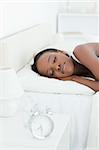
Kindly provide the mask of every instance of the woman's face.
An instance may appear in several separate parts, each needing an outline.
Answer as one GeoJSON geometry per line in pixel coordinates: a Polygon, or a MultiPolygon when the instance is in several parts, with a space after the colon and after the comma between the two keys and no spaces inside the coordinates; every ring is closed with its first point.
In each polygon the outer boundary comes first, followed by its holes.
{"type": "Polygon", "coordinates": [[[40,57],[37,62],[37,68],[39,73],[45,76],[56,78],[66,77],[72,75],[74,72],[74,65],[72,61],[71,57],[67,56],[65,53],[58,51],[60,52],[46,52],[40,56],[40,57]]]}

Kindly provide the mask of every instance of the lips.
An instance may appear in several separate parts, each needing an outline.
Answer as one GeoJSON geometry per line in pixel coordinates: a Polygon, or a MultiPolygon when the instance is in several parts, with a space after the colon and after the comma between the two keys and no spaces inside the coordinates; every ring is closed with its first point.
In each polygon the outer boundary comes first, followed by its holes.
{"type": "Polygon", "coordinates": [[[64,75],[64,71],[65,63],[61,65],[61,73],[63,73],[64,75]]]}

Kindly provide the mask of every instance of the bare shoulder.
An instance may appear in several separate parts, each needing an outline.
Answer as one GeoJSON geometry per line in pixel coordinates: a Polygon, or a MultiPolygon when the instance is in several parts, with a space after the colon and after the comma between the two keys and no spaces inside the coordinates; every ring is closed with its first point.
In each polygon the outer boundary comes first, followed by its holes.
{"type": "Polygon", "coordinates": [[[81,63],[82,64],[85,66],[95,75],[96,79],[98,79],[99,81],[99,68],[98,70],[99,66],[99,56],[98,58],[99,54],[99,43],[87,43],[85,44],[79,45],[76,47],[75,48],[73,52],[75,56],[81,63]]]}
{"type": "Polygon", "coordinates": [[[84,43],[86,44],[77,45],[74,50],[73,52],[75,55],[79,55],[77,54],[82,53],[82,54],[85,53],[83,54],[90,52],[96,55],[97,56],[99,56],[99,43],[84,43]]]}

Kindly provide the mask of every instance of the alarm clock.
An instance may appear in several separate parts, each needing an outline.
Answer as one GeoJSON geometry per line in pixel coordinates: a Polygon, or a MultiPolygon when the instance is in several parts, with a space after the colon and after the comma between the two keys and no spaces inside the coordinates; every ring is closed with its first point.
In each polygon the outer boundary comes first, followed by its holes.
{"type": "Polygon", "coordinates": [[[30,126],[30,130],[32,134],[33,137],[37,139],[44,139],[48,137],[53,131],[54,127],[54,123],[50,116],[47,114],[39,114],[31,116],[30,123],[29,122],[30,126]]]}

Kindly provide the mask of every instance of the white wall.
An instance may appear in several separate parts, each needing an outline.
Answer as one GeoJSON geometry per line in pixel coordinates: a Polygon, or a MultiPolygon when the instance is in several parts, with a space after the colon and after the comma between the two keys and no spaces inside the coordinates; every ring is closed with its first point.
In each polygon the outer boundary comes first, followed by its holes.
{"type": "Polygon", "coordinates": [[[62,1],[61,4],[60,10],[61,12],[65,12],[70,13],[68,12],[73,13],[97,13],[98,11],[98,6],[99,0],[64,0],[66,1],[62,1]]]}
{"type": "Polygon", "coordinates": [[[7,0],[0,0],[0,37],[2,37],[13,33],[18,31],[36,24],[43,23],[50,23],[53,31],[54,33],[57,29],[56,30],[57,26],[56,21],[57,23],[57,18],[56,18],[58,13],[63,11],[68,12],[72,12],[72,13],[76,12],[85,13],[85,12],[90,13],[95,13],[98,11],[97,4],[96,2],[99,0],[78,0],[80,1],[74,0],[7,0]]]}
{"type": "Polygon", "coordinates": [[[99,0],[68,0],[60,2],[59,12],[61,12],[61,13],[58,18],[58,26],[57,31],[60,32],[84,32],[88,34],[98,35],[99,37],[99,0]],[[84,23],[85,21],[85,25],[84,23]],[[68,15],[69,14],[71,15],[68,15]],[[78,16],[80,17],[77,17],[78,16]],[[88,16],[90,17],[87,17],[88,16]]]}

